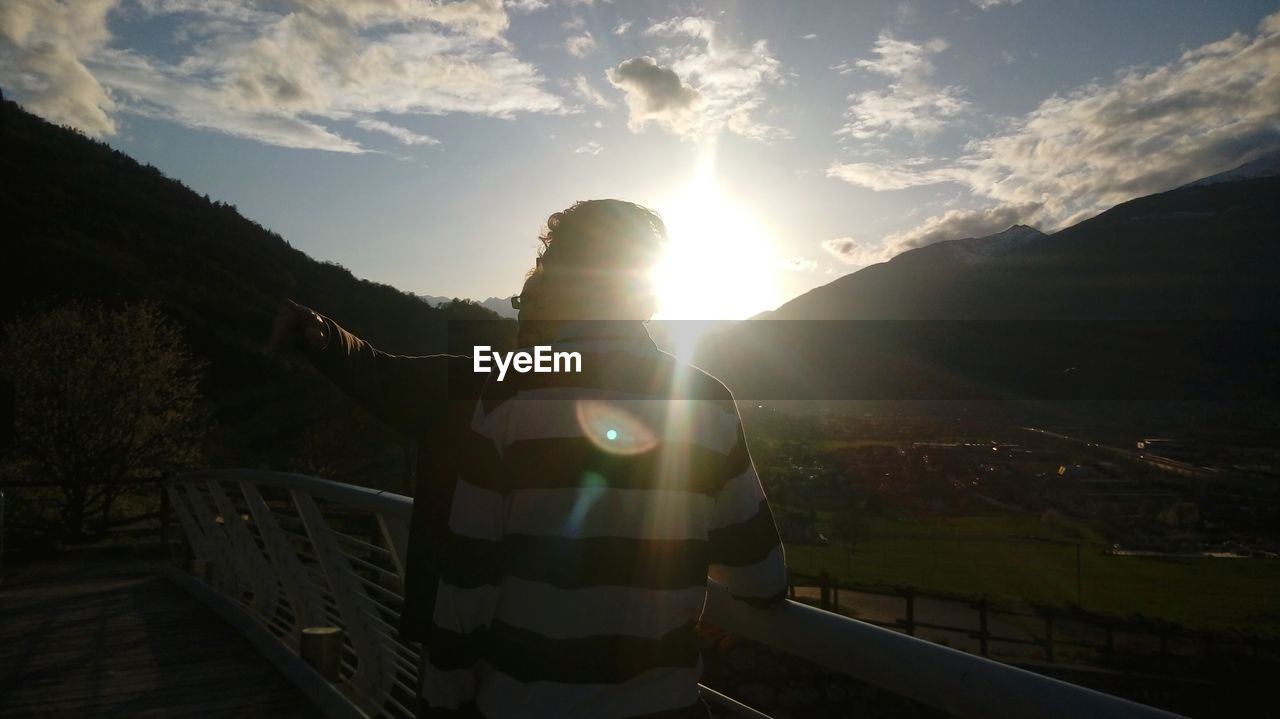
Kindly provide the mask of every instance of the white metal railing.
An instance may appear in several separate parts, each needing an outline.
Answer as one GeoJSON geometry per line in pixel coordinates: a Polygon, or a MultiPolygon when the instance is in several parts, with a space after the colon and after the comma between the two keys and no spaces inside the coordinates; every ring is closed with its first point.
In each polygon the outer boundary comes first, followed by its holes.
{"type": "MultiPolygon", "coordinates": [[[[177,476],[166,483],[172,505],[197,556],[213,562],[207,584],[262,626],[296,657],[303,627],[336,625],[345,631],[338,690],[357,715],[411,717],[416,703],[419,648],[398,638],[397,624],[403,599],[404,562],[413,500],[400,495],[300,475],[252,470],[205,470],[177,476]]],[[[709,580],[705,622],[960,717],[1168,717],[1172,714],[790,601],[773,611],[759,611],[731,598],[723,586],[709,580]]],[[[763,715],[704,687],[704,697],[745,717],[763,715]]]]}

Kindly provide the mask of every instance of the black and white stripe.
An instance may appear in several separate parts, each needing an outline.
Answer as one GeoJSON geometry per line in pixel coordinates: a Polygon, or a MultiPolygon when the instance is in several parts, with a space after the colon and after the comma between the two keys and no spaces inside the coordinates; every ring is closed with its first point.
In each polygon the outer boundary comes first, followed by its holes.
{"type": "Polygon", "coordinates": [[[486,717],[584,716],[607,718],[700,716],[696,684],[701,670],[695,628],[702,611],[708,575],[726,584],[735,596],[765,605],[779,601],[787,589],[785,559],[774,520],[752,464],[732,397],[719,382],[657,350],[647,337],[601,338],[556,346],[583,351],[583,374],[525,375],[488,386],[470,423],[479,453],[456,480],[442,556],[424,695],[434,707],[467,707],[471,680],[458,672],[474,665],[474,706],[486,717]]]}

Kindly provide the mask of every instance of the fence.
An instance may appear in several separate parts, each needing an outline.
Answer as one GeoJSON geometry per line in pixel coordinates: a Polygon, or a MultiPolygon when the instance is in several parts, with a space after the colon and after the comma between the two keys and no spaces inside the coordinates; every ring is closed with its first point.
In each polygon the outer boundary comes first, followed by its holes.
{"type": "Polygon", "coordinates": [[[1167,622],[1128,620],[1074,610],[1040,607],[1014,608],[997,604],[985,597],[965,598],[907,588],[893,588],[837,582],[827,575],[811,576],[792,574],[791,599],[810,597],[821,608],[839,612],[851,610],[853,602],[841,602],[840,593],[899,600],[902,613],[889,617],[858,616],[858,620],[915,636],[928,629],[936,641],[959,640],[984,657],[997,656],[1014,660],[1071,661],[1092,665],[1174,675],[1204,674],[1207,668],[1222,668],[1221,662],[1234,658],[1242,661],[1280,663],[1280,640],[1189,630],[1167,622]],[[921,599],[950,605],[949,615],[964,614],[973,618],[973,624],[961,625],[922,620],[917,614],[921,599]]]}
{"type": "MultiPolygon", "coordinates": [[[[395,628],[403,601],[404,562],[412,500],[402,496],[305,476],[249,470],[217,470],[185,474],[166,483],[171,504],[198,560],[190,566],[202,579],[176,573],[173,578],[228,619],[329,716],[413,716],[420,647],[401,641],[395,628]],[[336,667],[328,678],[299,661],[305,628],[340,628],[336,667]]],[[[793,602],[766,613],[733,600],[721,585],[709,582],[704,622],[960,717],[1169,717],[1165,712],[793,602]]],[[[704,696],[742,716],[761,717],[760,713],[704,687],[704,696]]]]}

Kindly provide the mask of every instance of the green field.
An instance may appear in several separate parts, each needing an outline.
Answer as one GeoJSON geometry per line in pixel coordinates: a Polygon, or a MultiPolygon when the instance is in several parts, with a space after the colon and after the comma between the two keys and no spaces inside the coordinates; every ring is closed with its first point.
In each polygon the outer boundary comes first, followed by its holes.
{"type": "Polygon", "coordinates": [[[993,598],[1060,606],[1077,602],[1076,540],[1080,542],[1080,596],[1085,610],[1120,617],[1135,615],[1172,622],[1186,627],[1272,636],[1280,635],[1280,561],[1260,559],[1170,559],[1105,555],[1098,539],[1079,526],[1049,526],[1031,517],[977,516],[909,521],[877,518],[869,520],[852,559],[852,575],[847,570],[849,557],[844,546],[787,546],[788,562],[794,572],[814,575],[823,569],[839,580],[858,583],[913,587],[919,590],[966,596],[986,594],[993,598]],[[1072,542],[1064,544],[1036,541],[1033,537],[1072,542]]]}

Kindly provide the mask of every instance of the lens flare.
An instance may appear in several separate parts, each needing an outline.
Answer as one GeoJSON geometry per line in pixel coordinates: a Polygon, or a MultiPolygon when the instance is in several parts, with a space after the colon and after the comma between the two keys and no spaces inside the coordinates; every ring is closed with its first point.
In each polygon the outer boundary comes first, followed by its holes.
{"type": "Polygon", "coordinates": [[[658,443],[657,434],[644,419],[614,403],[602,400],[577,400],[576,407],[577,419],[587,438],[597,447],[612,454],[627,455],[639,454],[653,449],[658,443]]]}

